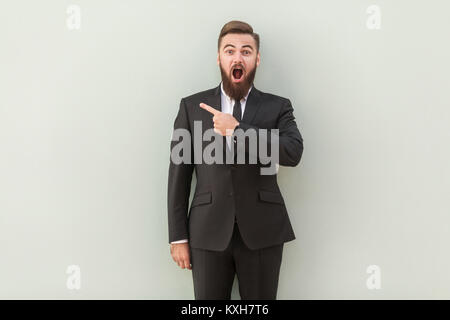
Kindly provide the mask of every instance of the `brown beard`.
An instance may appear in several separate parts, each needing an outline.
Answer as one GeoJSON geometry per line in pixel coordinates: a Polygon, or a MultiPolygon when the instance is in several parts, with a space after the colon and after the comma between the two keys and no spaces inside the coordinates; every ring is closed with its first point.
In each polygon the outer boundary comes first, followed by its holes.
{"type": "Polygon", "coordinates": [[[223,85],[223,88],[226,94],[231,98],[235,100],[240,100],[246,96],[249,90],[253,83],[255,76],[257,67],[255,60],[255,65],[248,74],[242,75],[244,78],[242,82],[236,83],[232,83],[232,75],[227,73],[222,67],[220,63],[220,68],[223,85]]]}

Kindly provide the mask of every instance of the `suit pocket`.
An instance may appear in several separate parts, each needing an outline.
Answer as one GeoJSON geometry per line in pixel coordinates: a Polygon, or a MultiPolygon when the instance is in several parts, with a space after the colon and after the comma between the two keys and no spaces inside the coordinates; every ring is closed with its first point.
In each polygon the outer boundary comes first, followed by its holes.
{"type": "Polygon", "coordinates": [[[201,205],[207,204],[212,202],[212,193],[210,192],[204,192],[206,193],[202,193],[195,195],[193,199],[191,204],[191,208],[196,206],[201,205]]]}
{"type": "Polygon", "coordinates": [[[259,190],[259,199],[262,201],[267,202],[280,204],[284,204],[284,201],[281,194],[282,193],[276,192],[267,191],[263,190],[259,190]]]}

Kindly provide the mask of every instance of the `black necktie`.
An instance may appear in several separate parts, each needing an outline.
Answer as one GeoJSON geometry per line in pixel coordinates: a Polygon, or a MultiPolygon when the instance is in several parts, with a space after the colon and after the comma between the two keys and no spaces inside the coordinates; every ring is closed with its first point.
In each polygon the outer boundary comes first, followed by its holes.
{"type": "Polygon", "coordinates": [[[240,100],[237,100],[233,108],[233,116],[239,123],[241,120],[241,114],[242,116],[241,105],[240,100]]]}
{"type": "MultiPolygon", "coordinates": [[[[237,100],[233,108],[233,116],[239,123],[241,120],[241,113],[242,115],[241,109],[241,105],[240,100],[237,100]]],[[[237,153],[235,149],[234,158],[235,163],[236,163],[237,155],[237,153]]],[[[235,214],[235,223],[237,223],[237,219],[235,214]]],[[[236,142],[236,140],[233,141],[236,142]]],[[[233,143],[232,146],[233,148],[233,143]]]]}

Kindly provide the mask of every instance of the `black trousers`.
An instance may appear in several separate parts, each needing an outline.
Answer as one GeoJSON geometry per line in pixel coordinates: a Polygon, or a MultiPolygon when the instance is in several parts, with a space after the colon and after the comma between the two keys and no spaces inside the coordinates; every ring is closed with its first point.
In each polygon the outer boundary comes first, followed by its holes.
{"type": "Polygon", "coordinates": [[[234,227],[233,235],[227,248],[223,251],[214,251],[196,248],[190,248],[195,300],[204,299],[230,300],[233,282],[236,273],[238,278],[239,292],[242,300],[258,300],[266,299],[275,300],[277,292],[279,275],[282,257],[283,243],[278,245],[256,250],[249,249],[242,240],[237,223],[235,222],[234,227]]]}

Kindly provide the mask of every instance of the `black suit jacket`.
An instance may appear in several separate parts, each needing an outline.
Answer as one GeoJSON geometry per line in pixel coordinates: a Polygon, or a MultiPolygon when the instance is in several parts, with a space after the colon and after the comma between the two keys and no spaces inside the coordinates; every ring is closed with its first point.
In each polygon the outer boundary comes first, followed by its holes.
{"type": "MultiPolygon", "coordinates": [[[[244,242],[251,249],[258,249],[294,240],[295,237],[281,192],[277,183],[277,175],[261,175],[260,168],[266,166],[259,161],[255,164],[230,164],[204,164],[194,164],[193,157],[191,163],[176,164],[170,159],[168,182],[168,214],[169,242],[188,238],[191,247],[219,251],[226,249],[232,235],[235,216],[244,242]],[[191,181],[194,169],[197,181],[192,202],[189,208],[191,181]]],[[[296,124],[290,100],[282,97],[260,91],[253,86],[248,96],[243,116],[239,128],[246,129],[279,129],[279,165],[293,167],[299,163],[303,152],[303,139],[296,124]]],[[[188,130],[195,140],[194,121],[202,121],[202,134],[206,129],[213,128],[212,114],[198,106],[203,102],[221,111],[221,89],[220,85],[215,88],[194,94],[181,99],[179,110],[174,123],[174,129],[183,128],[188,130]]],[[[270,137],[264,140],[270,150],[271,141],[270,137]]],[[[180,141],[171,141],[171,151],[176,144],[180,141]]],[[[203,148],[211,142],[203,142],[203,148]]],[[[246,146],[246,152],[250,151],[246,146]]]]}

